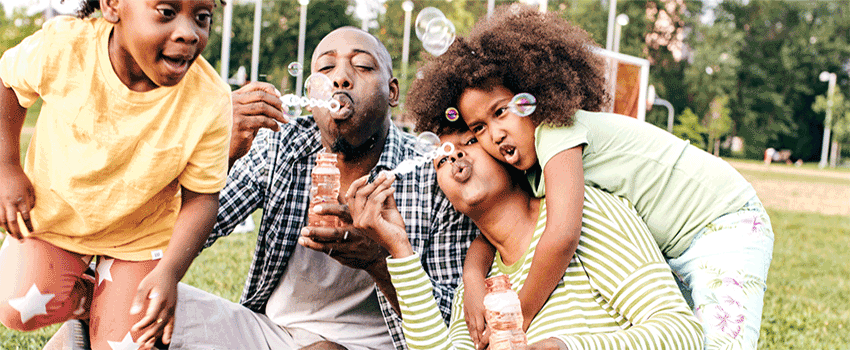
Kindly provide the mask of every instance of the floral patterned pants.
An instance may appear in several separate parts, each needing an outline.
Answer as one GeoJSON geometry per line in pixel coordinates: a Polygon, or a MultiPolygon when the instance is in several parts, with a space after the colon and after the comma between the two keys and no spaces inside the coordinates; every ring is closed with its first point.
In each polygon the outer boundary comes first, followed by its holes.
{"type": "Polygon", "coordinates": [[[681,256],[667,260],[679,280],[682,291],[704,328],[705,334],[705,349],[756,349],[760,327],[767,274],[772,258],[774,235],[769,218],[758,198],[754,197],[738,211],[726,214],[714,220],[696,234],[689,248],[681,256]]]}

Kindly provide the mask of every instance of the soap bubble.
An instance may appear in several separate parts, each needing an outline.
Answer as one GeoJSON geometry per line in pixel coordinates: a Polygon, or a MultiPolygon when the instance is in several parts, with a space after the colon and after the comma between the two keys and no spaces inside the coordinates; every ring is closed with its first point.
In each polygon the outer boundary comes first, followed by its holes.
{"type": "Polygon", "coordinates": [[[436,18],[430,21],[425,32],[422,37],[422,44],[424,49],[431,54],[435,56],[438,56],[446,52],[455,39],[456,33],[456,29],[452,22],[444,17],[436,18]]]}
{"type": "Polygon", "coordinates": [[[415,150],[419,153],[429,158],[433,158],[436,154],[438,149],[440,146],[440,141],[439,136],[431,132],[423,132],[418,136],[417,141],[415,145],[415,150]]]}
{"type": "Polygon", "coordinates": [[[330,78],[321,73],[313,73],[306,79],[305,84],[306,95],[311,98],[322,100],[326,100],[331,99],[333,92],[333,84],[330,78]]]}
{"type": "Polygon", "coordinates": [[[291,76],[296,76],[300,75],[303,69],[302,65],[300,63],[296,62],[292,62],[287,67],[288,71],[291,76]]]}
{"type": "Polygon", "coordinates": [[[440,10],[433,7],[427,7],[422,10],[418,13],[414,26],[416,35],[421,41],[427,29],[428,24],[435,18],[445,18],[445,16],[440,10]]]}
{"type": "Polygon", "coordinates": [[[520,117],[525,117],[531,114],[535,111],[536,107],[536,98],[532,95],[528,93],[521,93],[514,96],[510,102],[508,106],[511,112],[520,117]]]}
{"type": "Polygon", "coordinates": [[[295,104],[289,105],[284,104],[283,107],[283,112],[289,117],[297,117],[301,115],[302,110],[300,105],[299,104],[295,104]]]}
{"type": "Polygon", "coordinates": [[[446,117],[449,121],[453,122],[458,120],[459,118],[459,113],[457,109],[453,107],[449,107],[446,111],[446,117]]]}

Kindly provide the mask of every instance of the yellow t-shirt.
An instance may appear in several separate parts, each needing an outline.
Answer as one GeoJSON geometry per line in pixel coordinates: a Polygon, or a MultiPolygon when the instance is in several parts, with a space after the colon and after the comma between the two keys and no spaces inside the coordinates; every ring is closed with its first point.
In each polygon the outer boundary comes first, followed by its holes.
{"type": "Polygon", "coordinates": [[[42,29],[5,52],[0,60],[0,75],[6,87],[12,87],[23,107],[30,107],[39,96],[44,102],[26,157],[24,169],[35,189],[36,203],[31,213],[35,231],[24,234],[39,238],[63,249],[82,254],[108,256],[124,260],[141,261],[160,258],[169,242],[180,206],[179,186],[201,193],[216,193],[222,189],[226,180],[232,111],[229,88],[201,56],[197,59],[180,83],[171,87],[160,87],[148,92],[133,92],[121,82],[111,66],[108,54],[108,41],[113,25],[102,19],[81,19],[61,16],[45,23],[42,29]]]}

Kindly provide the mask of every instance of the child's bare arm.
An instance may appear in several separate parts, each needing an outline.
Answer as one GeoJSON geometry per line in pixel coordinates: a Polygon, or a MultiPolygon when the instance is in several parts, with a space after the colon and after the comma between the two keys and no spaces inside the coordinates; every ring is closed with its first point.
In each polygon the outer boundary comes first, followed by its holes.
{"type": "Polygon", "coordinates": [[[22,239],[21,230],[18,225],[18,213],[20,213],[28,229],[32,232],[33,228],[30,221],[29,212],[35,204],[34,188],[21,167],[20,152],[20,135],[26,115],[26,109],[21,106],[15,92],[10,88],[5,87],[0,78],[0,227],[16,239],[22,239]]]}
{"type": "Polygon", "coordinates": [[[584,178],[582,164],[582,145],[557,153],[546,165],[544,171],[547,213],[546,227],[537,246],[528,277],[519,294],[524,318],[524,329],[527,329],[533,319],[562,279],[578,245],[581,226],[581,220],[584,201],[584,178]]]}
{"type": "Polygon", "coordinates": [[[484,311],[483,300],[486,293],[484,281],[493,263],[495,255],[495,249],[483,235],[479,234],[471,244],[468,250],[464,263],[463,271],[464,293],[464,310],[465,320],[471,336],[478,349],[481,349],[488,344],[486,337],[482,337],[486,327],[484,316],[484,311]]]}
{"type": "Polygon", "coordinates": [[[144,304],[149,300],[148,306],[144,317],[132,328],[134,332],[145,329],[145,333],[138,339],[138,343],[144,343],[157,335],[163,334],[163,343],[169,343],[174,320],[173,319],[176,300],[177,283],[181,280],[208,237],[215,223],[219,203],[218,198],[218,193],[208,194],[194,192],[182,187],[182,204],[168,248],[166,253],[155,269],[140,283],[130,313],[140,313],[144,304]]]}

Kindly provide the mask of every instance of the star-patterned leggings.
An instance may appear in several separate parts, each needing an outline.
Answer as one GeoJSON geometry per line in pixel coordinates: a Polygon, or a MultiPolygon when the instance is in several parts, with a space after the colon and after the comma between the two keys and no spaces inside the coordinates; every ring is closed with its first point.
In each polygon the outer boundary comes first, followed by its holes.
{"type": "Polygon", "coordinates": [[[93,257],[69,252],[36,238],[25,238],[22,242],[6,236],[0,249],[0,293],[0,321],[7,328],[20,331],[30,331],[71,319],[89,319],[90,336],[92,349],[135,349],[132,343],[141,333],[133,335],[129,333],[130,328],[143,317],[143,313],[131,316],[129,311],[139,283],[156,265],[158,261],[125,261],[107,258],[98,258],[95,278],[84,274],[93,257]]]}

